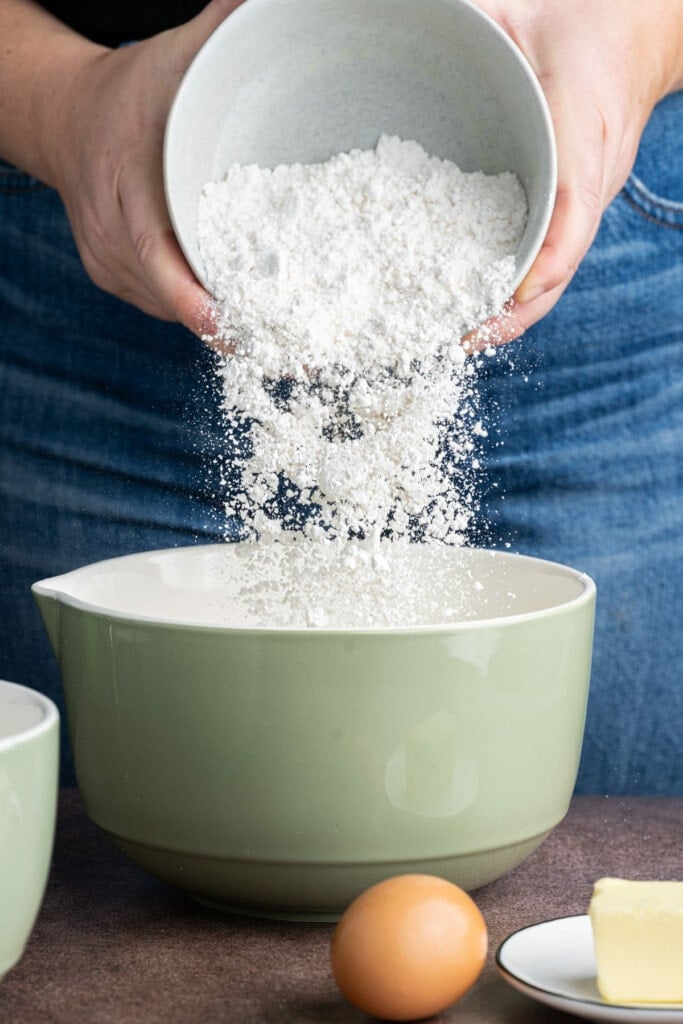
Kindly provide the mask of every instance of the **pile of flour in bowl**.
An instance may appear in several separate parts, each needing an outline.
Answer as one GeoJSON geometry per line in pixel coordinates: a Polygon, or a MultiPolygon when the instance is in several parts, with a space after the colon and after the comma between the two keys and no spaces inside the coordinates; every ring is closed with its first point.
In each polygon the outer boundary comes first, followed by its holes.
{"type": "Polygon", "coordinates": [[[226,424],[225,520],[241,522],[254,584],[245,595],[258,625],[329,626],[358,625],[359,610],[365,626],[411,625],[441,616],[436,580],[401,578],[401,553],[407,543],[464,544],[476,512],[477,448],[485,430],[476,411],[476,359],[464,355],[461,337],[502,308],[511,291],[514,261],[527,216],[524,189],[513,174],[464,173],[452,162],[429,156],[418,143],[382,136],[375,150],[342,153],[323,164],[264,167],[232,165],[222,181],[206,184],[199,204],[198,239],[210,288],[220,307],[220,341],[227,353],[219,364],[226,424]],[[324,576],[325,595],[315,584],[324,576]]]}

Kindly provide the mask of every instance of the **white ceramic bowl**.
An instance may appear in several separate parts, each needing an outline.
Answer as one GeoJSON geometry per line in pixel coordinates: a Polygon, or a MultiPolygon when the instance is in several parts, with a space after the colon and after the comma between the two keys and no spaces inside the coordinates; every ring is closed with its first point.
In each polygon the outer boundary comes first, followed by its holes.
{"type": "Polygon", "coordinates": [[[382,132],[419,141],[429,153],[456,161],[463,170],[514,171],[525,187],[530,213],[516,259],[515,288],[527,273],[545,237],[554,202],[556,183],[556,156],[552,122],[542,90],[528,62],[509,36],[491,19],[465,0],[248,0],[221,24],[196,55],[177,92],[166,127],[164,169],[167,203],[178,240],[199,281],[206,282],[196,234],[197,207],[202,188],[210,180],[220,179],[232,162],[272,167],[282,163],[312,163],[354,148],[373,148],[382,132]]]}

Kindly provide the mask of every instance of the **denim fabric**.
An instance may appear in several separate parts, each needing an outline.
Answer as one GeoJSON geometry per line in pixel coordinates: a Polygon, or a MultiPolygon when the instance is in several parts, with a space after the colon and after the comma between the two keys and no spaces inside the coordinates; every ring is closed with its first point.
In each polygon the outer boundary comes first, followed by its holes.
{"type": "MultiPolygon", "coordinates": [[[[31,582],[99,559],[135,551],[204,542],[220,537],[219,503],[212,495],[210,460],[220,444],[216,395],[212,393],[211,358],[206,346],[182,327],[159,322],[95,288],[82,269],[59,196],[32,179],[6,165],[0,167],[0,562],[0,676],[43,690],[63,706],[56,666],[30,594],[31,582]]],[[[72,781],[71,763],[64,733],[63,780],[72,781]]]]}
{"type": "Polygon", "coordinates": [[[510,543],[517,550],[565,562],[589,573],[597,581],[598,597],[594,657],[586,735],[578,785],[580,792],[683,794],[683,414],[683,93],[677,93],[658,106],[647,128],[632,176],[604,216],[598,237],[567,292],[552,312],[518,341],[498,351],[485,367],[484,400],[497,429],[490,432],[484,504],[498,544],[510,543]]]}
{"type": "MultiPolygon", "coordinates": [[[[544,322],[485,362],[481,399],[491,423],[483,504],[492,525],[488,541],[572,564],[596,578],[599,594],[594,671],[579,791],[604,793],[683,793],[683,707],[680,579],[683,574],[682,448],[683,276],[683,93],[659,106],[647,131],[633,177],[605,215],[599,236],[566,295],[544,322]]],[[[218,539],[220,502],[211,483],[211,459],[221,448],[216,395],[211,392],[211,358],[205,347],[180,327],[157,322],[94,288],[80,264],[58,196],[7,165],[0,167],[0,675],[47,692],[61,704],[57,671],[28,588],[34,580],[115,554],[218,539]]],[[[63,778],[72,777],[67,756],[63,778]]]]}

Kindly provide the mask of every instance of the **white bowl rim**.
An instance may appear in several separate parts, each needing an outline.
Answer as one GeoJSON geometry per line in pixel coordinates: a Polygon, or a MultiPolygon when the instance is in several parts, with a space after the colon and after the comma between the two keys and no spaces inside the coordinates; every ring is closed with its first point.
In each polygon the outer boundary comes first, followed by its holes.
{"type": "Polygon", "coordinates": [[[280,637],[373,636],[448,634],[471,632],[492,628],[509,628],[517,624],[551,617],[592,602],[596,593],[596,585],[590,576],[563,563],[513,552],[487,548],[461,548],[453,551],[470,551],[482,553],[487,557],[521,561],[552,569],[556,574],[572,578],[583,586],[582,592],[566,601],[537,610],[496,617],[441,623],[401,626],[353,627],[231,626],[219,623],[190,622],[180,619],[141,614],[136,612],[125,613],[75,597],[61,589],[65,581],[74,576],[94,573],[112,564],[187,551],[206,551],[232,547],[230,543],[188,545],[134,553],[95,562],[60,575],[38,581],[30,587],[34,595],[55,599],[60,603],[81,611],[118,622],[136,622],[141,624],[199,632],[222,633],[239,636],[272,634],[280,637]]]}
{"type": "MultiPolygon", "coordinates": [[[[556,139],[553,120],[546,96],[537,75],[523,50],[496,20],[470,0],[439,0],[452,8],[465,7],[494,33],[513,56],[535,99],[544,126],[548,165],[548,200],[536,232],[536,243],[523,263],[516,267],[513,289],[513,293],[529,272],[545,240],[554,210],[556,196],[558,168],[556,139]]],[[[184,98],[185,85],[197,69],[221,44],[228,23],[234,28],[236,24],[253,13],[254,7],[274,4],[277,0],[247,0],[228,14],[201,46],[187,67],[177,87],[168,113],[164,131],[162,159],[164,193],[166,205],[176,239],[190,268],[200,284],[209,292],[203,278],[203,268],[197,266],[186,242],[186,233],[177,217],[170,192],[171,140],[184,98]]]]}
{"type": "Polygon", "coordinates": [[[45,695],[31,688],[5,680],[0,679],[0,710],[4,705],[15,704],[32,705],[40,708],[44,714],[38,722],[6,737],[0,737],[0,753],[37,739],[58,725],[59,719],[59,712],[53,701],[45,695]],[[3,699],[5,695],[12,695],[21,699],[9,701],[3,699]]]}

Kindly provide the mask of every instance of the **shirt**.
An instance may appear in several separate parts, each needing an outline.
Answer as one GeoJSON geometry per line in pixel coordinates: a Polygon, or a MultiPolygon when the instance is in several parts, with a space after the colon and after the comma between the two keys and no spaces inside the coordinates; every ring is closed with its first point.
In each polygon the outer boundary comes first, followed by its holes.
{"type": "Polygon", "coordinates": [[[146,38],[159,32],[179,25],[196,15],[206,5],[206,0],[166,0],[162,3],[145,3],[140,0],[118,0],[114,3],[110,2],[87,3],[79,0],[45,0],[41,6],[78,32],[94,41],[109,46],[117,46],[123,42],[146,38]]]}

